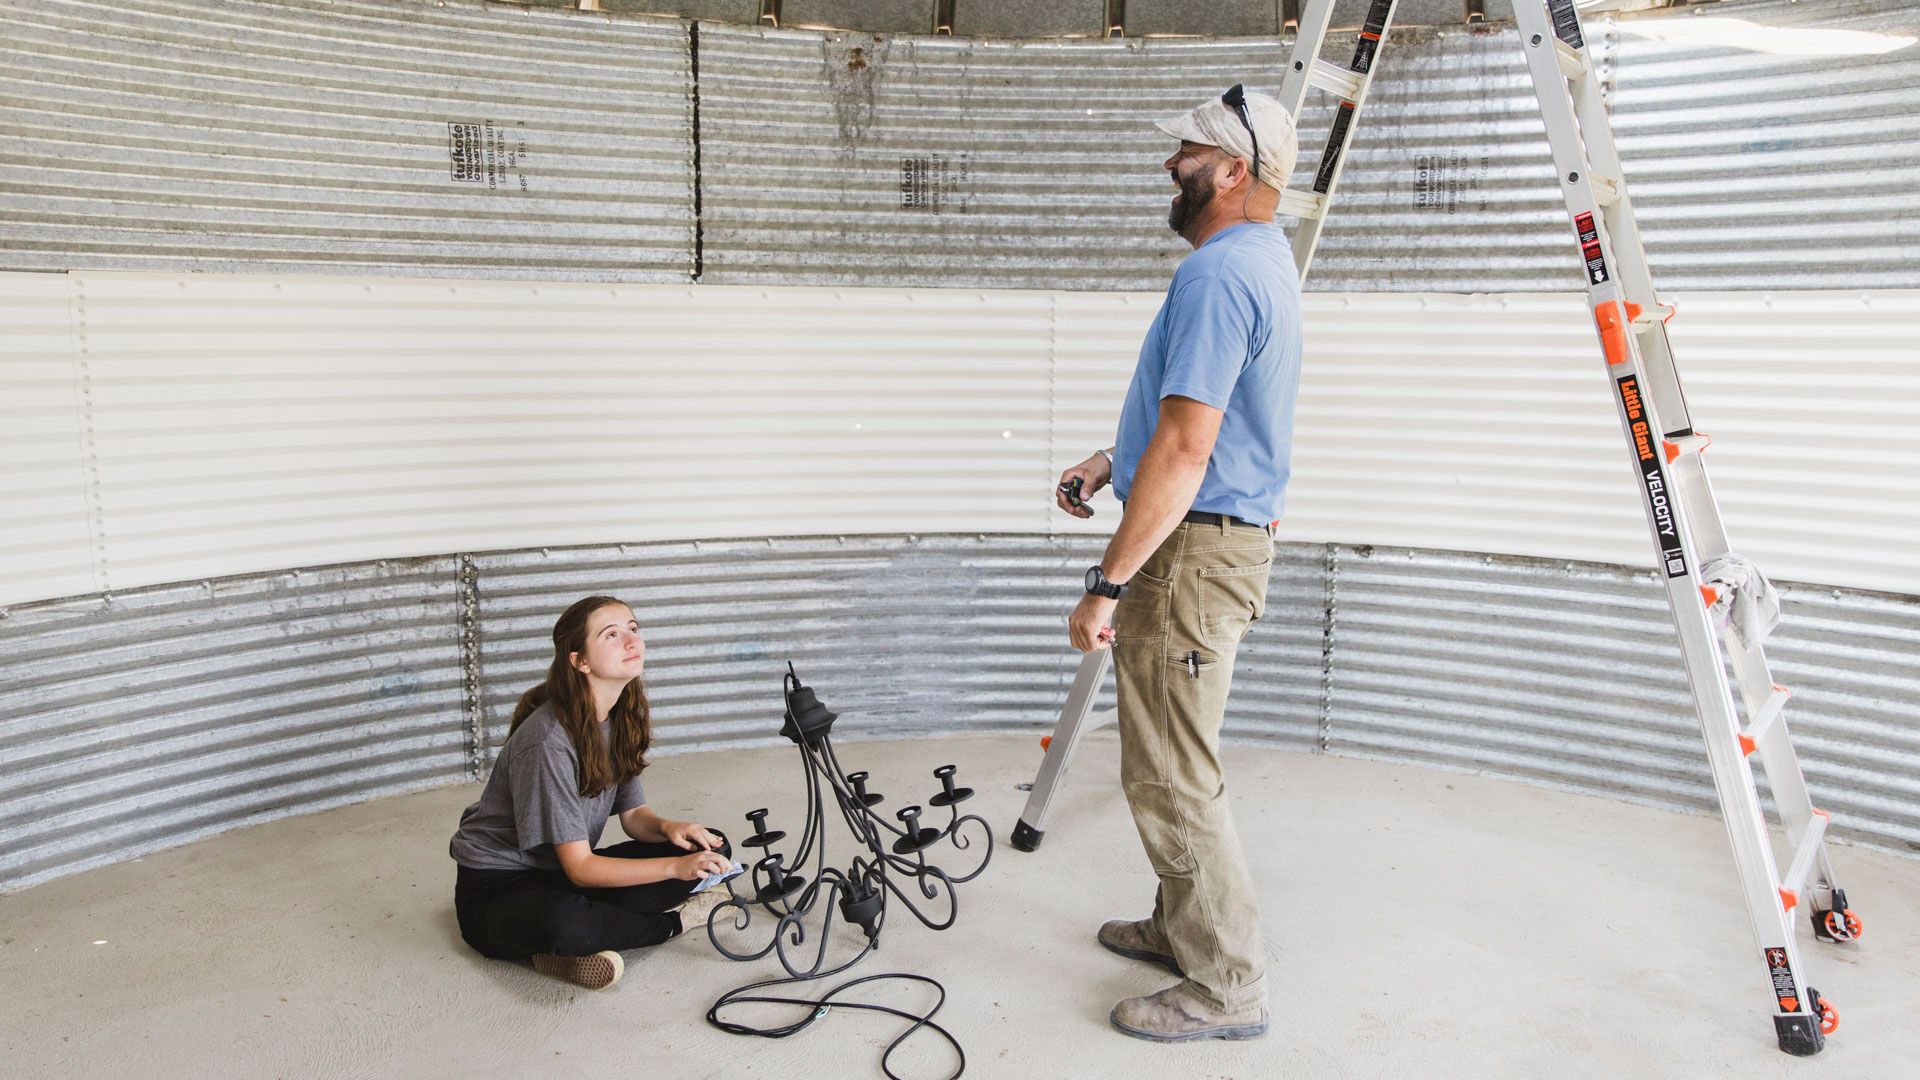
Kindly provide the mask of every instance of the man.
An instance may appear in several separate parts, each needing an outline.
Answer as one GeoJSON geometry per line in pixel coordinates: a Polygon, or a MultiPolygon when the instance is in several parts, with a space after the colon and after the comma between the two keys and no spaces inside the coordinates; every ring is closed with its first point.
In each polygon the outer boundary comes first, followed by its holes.
{"type": "Polygon", "coordinates": [[[1119,525],[1069,622],[1076,649],[1114,648],[1119,701],[1123,788],[1159,886],[1151,918],[1107,923],[1097,934],[1101,944],[1120,955],[1161,963],[1184,980],[1156,994],[1120,1001],[1109,1018],[1121,1032],[1153,1041],[1259,1037],[1269,1028],[1268,995],[1255,897],[1229,811],[1217,747],[1238,644],[1262,611],[1273,546],[1269,524],[1281,514],[1301,356],[1299,283],[1288,239],[1272,219],[1298,150],[1292,120],[1278,101],[1235,88],[1158,127],[1181,143],[1164,165],[1176,186],[1168,224],[1196,249],[1181,264],[1146,338],[1122,410],[1116,445],[1063,472],[1057,502],[1070,514],[1089,516],[1070,486],[1078,479],[1081,498],[1111,483],[1124,508],[1119,525]]]}

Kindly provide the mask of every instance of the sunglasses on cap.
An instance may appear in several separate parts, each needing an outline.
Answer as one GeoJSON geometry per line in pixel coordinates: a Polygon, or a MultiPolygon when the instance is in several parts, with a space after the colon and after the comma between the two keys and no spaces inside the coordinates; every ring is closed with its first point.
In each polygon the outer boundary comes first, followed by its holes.
{"type": "Polygon", "coordinates": [[[1248,133],[1253,142],[1252,175],[1257,179],[1260,175],[1259,152],[1257,136],[1251,123],[1242,84],[1235,84],[1221,96],[1222,103],[1235,112],[1248,133]]]}

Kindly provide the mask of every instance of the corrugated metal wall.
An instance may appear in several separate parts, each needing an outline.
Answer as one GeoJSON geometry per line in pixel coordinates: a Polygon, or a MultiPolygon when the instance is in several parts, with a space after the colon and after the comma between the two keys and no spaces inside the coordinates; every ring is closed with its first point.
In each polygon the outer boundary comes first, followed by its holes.
{"type": "MultiPolygon", "coordinates": [[[[773,740],[780,658],[795,658],[859,735],[1044,728],[1075,662],[1057,640],[1072,580],[1114,515],[1068,524],[1046,501],[1056,472],[1106,441],[1141,331],[1159,303],[1158,289],[1176,261],[1148,119],[1280,64],[1274,41],[1004,44],[748,30],[455,3],[0,0],[0,134],[13,148],[0,190],[0,266],[78,273],[0,275],[1,434],[0,645],[0,887],[14,887],[248,822],[447,781],[479,765],[515,694],[536,676],[552,615],[577,594],[614,589],[648,610],[664,749],[773,740]],[[87,267],[531,278],[535,283],[99,273],[87,267]],[[487,124],[529,133],[488,160],[487,124]]],[[[1703,806],[1708,787],[1658,594],[1623,565],[1646,556],[1582,305],[1569,295],[1360,295],[1381,290],[1550,290],[1572,284],[1556,196],[1511,30],[1406,33],[1390,51],[1317,272],[1307,310],[1310,350],[1289,519],[1265,623],[1246,647],[1228,734],[1237,740],[1457,766],[1669,805],[1703,806]]],[[[1604,29],[1624,152],[1662,286],[1799,291],[1684,294],[1674,334],[1735,541],[1787,587],[1789,622],[1772,644],[1811,781],[1844,836],[1920,847],[1920,740],[1911,716],[1920,616],[1919,594],[1920,445],[1910,344],[1920,327],[1914,50],[1834,59],[1666,41],[1604,29]]],[[[1746,4],[1715,10],[1773,25],[1912,35],[1920,22],[1906,4],[1746,4]]]]}
{"type": "MultiPolygon", "coordinates": [[[[706,278],[710,281],[1117,290],[1161,288],[1185,248],[1163,225],[1170,188],[1158,167],[1168,144],[1150,125],[1238,82],[1274,90],[1286,51],[1280,41],[1151,40],[1011,43],[703,26],[700,77],[706,278]]],[[[1666,290],[1902,288],[1919,279],[1920,210],[1912,199],[1920,141],[1920,49],[1836,59],[1662,43],[1610,30],[1615,20],[1588,19],[1619,102],[1616,125],[1656,279],[1666,290]]],[[[1309,286],[1323,291],[1574,291],[1581,283],[1519,36],[1509,25],[1396,31],[1381,63],[1309,286]]],[[[1909,5],[1725,5],[1725,14],[1765,22],[1920,35],[1920,18],[1909,5]]],[[[1302,122],[1302,152],[1316,161],[1330,112],[1317,94],[1302,122]]]]}
{"type": "Polygon", "coordinates": [[[685,280],[692,270],[694,237],[690,73],[686,28],[675,22],[580,17],[462,2],[441,5],[385,0],[0,0],[0,133],[8,147],[8,174],[0,189],[0,268],[406,273],[423,275],[636,281],[685,280]]]}
{"type": "Polygon", "coordinates": [[[450,782],[467,774],[468,717],[462,706],[454,561],[443,557],[276,573],[0,609],[0,878],[0,890],[124,859],[238,826],[450,782]]]}
{"type": "MultiPolygon", "coordinates": [[[[29,470],[8,478],[46,509],[0,522],[0,545],[35,555],[0,566],[0,603],[305,565],[469,551],[705,537],[913,532],[1072,533],[1108,529],[1115,505],[1088,523],[1070,522],[1049,501],[1057,472],[1109,442],[1139,341],[1160,297],[1137,294],[498,283],[72,273],[64,296],[39,275],[0,275],[0,296],[33,332],[20,356],[43,357],[62,313],[72,320],[66,387],[50,357],[32,361],[29,470]]],[[[1575,297],[1312,296],[1306,306],[1308,348],[1285,538],[1645,564],[1649,550],[1585,310],[1575,297]]],[[[1737,547],[1777,578],[1920,593],[1911,537],[1920,534],[1920,443],[1910,342],[1920,333],[1920,292],[1685,296],[1673,330],[1699,427],[1718,438],[1709,458],[1737,547]]]]}
{"type": "Polygon", "coordinates": [[[1725,3],[1620,19],[1607,36],[1615,74],[1612,110],[1655,280],[1667,288],[1715,289],[1754,288],[1911,287],[1920,277],[1915,261],[1920,235],[1920,57],[1920,9],[1908,2],[1725,3]]]}
{"type": "MultiPolygon", "coordinates": [[[[649,683],[661,752],[779,743],[780,675],[789,660],[844,718],[836,732],[849,739],[1048,731],[1079,659],[1064,643],[1064,617],[1102,543],[1097,537],[874,536],[669,543],[496,553],[228,579],[0,611],[0,887],[12,888],[247,823],[454,780],[487,765],[515,699],[547,666],[553,618],[579,596],[607,592],[633,603],[649,640],[649,683]]],[[[1661,591],[1648,575],[1592,564],[1316,544],[1280,545],[1265,618],[1244,644],[1225,736],[1232,742],[1462,768],[1611,797],[1693,809],[1712,806],[1710,782],[1661,591]]],[[[1796,691],[1789,715],[1817,803],[1834,813],[1836,836],[1920,851],[1920,728],[1910,706],[1919,690],[1920,598],[1788,585],[1784,625],[1769,644],[1779,676],[1796,691]]]]}
{"type": "Polygon", "coordinates": [[[1278,70],[1285,56],[1278,44],[1108,43],[996,43],[947,38],[869,36],[702,25],[700,51],[702,182],[705,276],[709,282],[1127,289],[1162,287],[1187,247],[1163,226],[1166,177],[1155,170],[1166,142],[1145,120],[1191,104],[1195,86],[1232,83],[1243,70],[1278,70]]]}
{"type": "MultiPolygon", "coordinates": [[[[1288,47],[1275,39],[1006,42],[699,25],[697,89],[690,24],[667,20],[462,3],[441,7],[387,0],[242,0],[210,7],[169,0],[0,0],[10,33],[0,41],[0,133],[11,140],[14,179],[0,186],[0,269],[264,269],[578,280],[744,283],[1101,290],[1161,288],[1185,248],[1163,225],[1170,188],[1158,166],[1169,147],[1150,124],[1238,82],[1274,89],[1288,47]],[[491,134],[498,132],[513,161],[487,168],[491,134]]],[[[1588,20],[1618,99],[1617,128],[1657,279],[1666,290],[1904,288],[1920,278],[1920,211],[1907,196],[1920,176],[1920,51],[1800,56],[1648,38],[1680,14],[1588,20]]],[[[1323,291],[1552,291],[1578,288],[1577,268],[1520,43],[1511,26],[1402,30],[1385,53],[1310,286],[1323,291]]],[[[1767,25],[1916,36],[1920,18],[1909,5],[1887,1],[1846,5],[1728,4],[1714,10],[1767,25]]],[[[1308,161],[1316,159],[1330,110],[1316,98],[1301,129],[1308,161]]]]}
{"type": "MultiPolygon", "coordinates": [[[[788,661],[846,718],[835,731],[875,739],[933,733],[1030,731],[1052,726],[1079,659],[1064,647],[1064,616],[1076,579],[1103,547],[1096,538],[930,537],[742,540],[490,554],[472,558],[481,582],[481,670],[489,745],[501,742],[518,693],[541,679],[553,653],[548,633],[565,605],[596,592],[616,595],[634,606],[646,628],[659,746],[704,748],[765,743],[779,725],[781,676],[788,661]]],[[[1324,556],[1319,545],[1290,545],[1281,549],[1262,635],[1249,643],[1236,710],[1236,734],[1295,749],[1315,749],[1322,712],[1321,677],[1324,556]]]]}
{"type": "Polygon", "coordinates": [[[75,316],[69,305],[69,282],[64,276],[0,275],[0,416],[0,545],[0,576],[7,584],[1,592],[14,597],[78,595],[103,588],[96,556],[104,557],[104,547],[96,549],[90,470],[93,454],[85,404],[90,395],[88,356],[74,338],[75,316]]]}
{"type": "MultiPolygon", "coordinates": [[[[1666,600],[1651,575],[1605,566],[1399,549],[1334,547],[1330,641],[1330,752],[1468,769],[1666,806],[1710,808],[1717,804],[1666,600]]],[[[1787,716],[1816,805],[1833,813],[1835,834],[1920,851],[1920,728],[1911,709],[1919,676],[1920,598],[1786,584],[1781,626],[1766,644],[1778,679],[1794,692],[1787,716]]]]}

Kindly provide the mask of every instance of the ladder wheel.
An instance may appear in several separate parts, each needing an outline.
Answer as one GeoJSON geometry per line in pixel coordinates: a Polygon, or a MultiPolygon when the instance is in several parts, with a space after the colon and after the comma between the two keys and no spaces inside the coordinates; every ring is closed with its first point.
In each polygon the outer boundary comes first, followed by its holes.
{"type": "Polygon", "coordinates": [[[1848,908],[1829,912],[1825,916],[1826,929],[1836,940],[1851,941],[1857,939],[1863,931],[1862,920],[1848,908]]]}
{"type": "Polygon", "coordinates": [[[1837,1031],[1839,1024],[1839,1015],[1836,1007],[1823,997],[1818,997],[1816,1001],[1820,1023],[1820,1030],[1823,1035],[1830,1035],[1837,1031]]]}

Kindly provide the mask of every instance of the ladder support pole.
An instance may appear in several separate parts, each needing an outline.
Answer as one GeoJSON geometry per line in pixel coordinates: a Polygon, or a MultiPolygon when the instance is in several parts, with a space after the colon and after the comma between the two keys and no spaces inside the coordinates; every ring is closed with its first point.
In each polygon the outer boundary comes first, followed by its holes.
{"type": "Polygon", "coordinates": [[[1028,801],[1013,832],[1012,843],[1022,851],[1035,851],[1043,838],[1051,807],[1081,736],[1089,730],[1088,719],[1092,703],[1098,692],[1111,660],[1111,649],[1097,649],[1083,656],[1054,732],[1048,739],[1041,768],[1033,784],[1028,801]]]}

